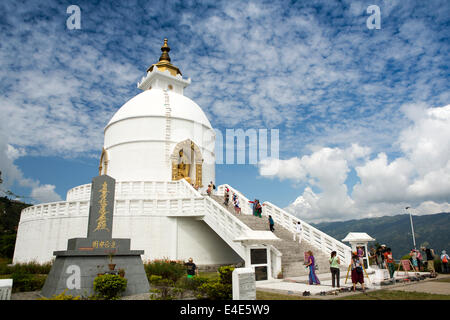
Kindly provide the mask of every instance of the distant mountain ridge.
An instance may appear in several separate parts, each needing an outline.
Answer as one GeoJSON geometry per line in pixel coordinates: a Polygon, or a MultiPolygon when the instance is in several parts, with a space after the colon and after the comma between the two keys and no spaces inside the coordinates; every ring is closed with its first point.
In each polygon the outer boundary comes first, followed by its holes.
{"type": "MultiPolygon", "coordinates": [[[[413,242],[411,230],[410,217],[407,213],[402,215],[388,216],[373,218],[368,218],[357,220],[352,220],[337,222],[327,222],[316,224],[310,224],[318,229],[340,241],[350,232],[364,232],[376,240],[373,242],[369,242],[368,247],[375,246],[376,243],[383,244],[391,248],[395,259],[399,259],[410,252],[413,247],[413,242]]],[[[442,250],[450,251],[450,213],[447,212],[427,215],[412,216],[416,244],[416,248],[419,249],[421,245],[425,244],[433,248],[436,254],[440,255],[442,250]]]]}

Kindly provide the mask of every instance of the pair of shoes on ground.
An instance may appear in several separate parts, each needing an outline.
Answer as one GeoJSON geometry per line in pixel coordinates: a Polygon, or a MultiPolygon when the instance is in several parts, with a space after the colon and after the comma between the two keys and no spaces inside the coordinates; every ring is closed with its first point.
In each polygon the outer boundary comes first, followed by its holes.
{"type": "Polygon", "coordinates": [[[308,291],[304,291],[303,294],[303,296],[309,296],[312,294],[308,291]]]}

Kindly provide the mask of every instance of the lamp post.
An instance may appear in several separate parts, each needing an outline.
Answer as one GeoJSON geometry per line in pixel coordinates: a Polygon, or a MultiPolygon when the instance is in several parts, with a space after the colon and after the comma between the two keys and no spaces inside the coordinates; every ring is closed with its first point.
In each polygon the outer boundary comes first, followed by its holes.
{"type": "MultiPolygon", "coordinates": [[[[413,240],[414,248],[416,251],[416,244],[415,240],[414,231],[412,217],[411,212],[409,212],[410,218],[411,227],[413,240]]],[[[410,207],[406,207],[405,209],[408,214],[408,209],[410,209],[410,207]]]]}

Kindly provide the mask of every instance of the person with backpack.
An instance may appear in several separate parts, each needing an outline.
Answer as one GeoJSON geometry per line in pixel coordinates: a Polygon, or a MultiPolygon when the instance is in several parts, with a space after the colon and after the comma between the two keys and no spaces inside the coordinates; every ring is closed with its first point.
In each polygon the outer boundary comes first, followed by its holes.
{"type": "Polygon", "coordinates": [[[356,289],[356,283],[360,283],[362,287],[363,293],[365,293],[364,276],[363,266],[363,262],[362,258],[358,256],[357,252],[353,252],[352,254],[351,265],[351,277],[353,286],[353,290],[355,293],[356,289]]]}
{"type": "Polygon", "coordinates": [[[213,194],[215,193],[216,187],[215,185],[211,180],[210,183],[212,189],[211,190],[213,194]]]}
{"type": "Polygon", "coordinates": [[[443,273],[448,273],[448,264],[449,256],[447,255],[445,250],[444,249],[441,253],[441,258],[443,269],[443,273]]]}
{"type": "Polygon", "coordinates": [[[434,266],[434,256],[435,254],[433,249],[425,247],[420,248],[425,252],[427,261],[427,272],[428,270],[433,278],[434,276],[435,278],[436,274],[434,266]]]}

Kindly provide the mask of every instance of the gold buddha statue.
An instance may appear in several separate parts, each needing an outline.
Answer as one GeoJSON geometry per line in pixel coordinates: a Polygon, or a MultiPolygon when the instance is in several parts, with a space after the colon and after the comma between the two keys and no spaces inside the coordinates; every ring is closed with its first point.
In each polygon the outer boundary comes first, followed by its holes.
{"type": "Polygon", "coordinates": [[[184,178],[187,182],[191,184],[191,178],[189,177],[190,167],[190,162],[184,153],[182,149],[179,152],[179,159],[177,167],[177,175],[179,179],[183,179],[184,178]]]}

